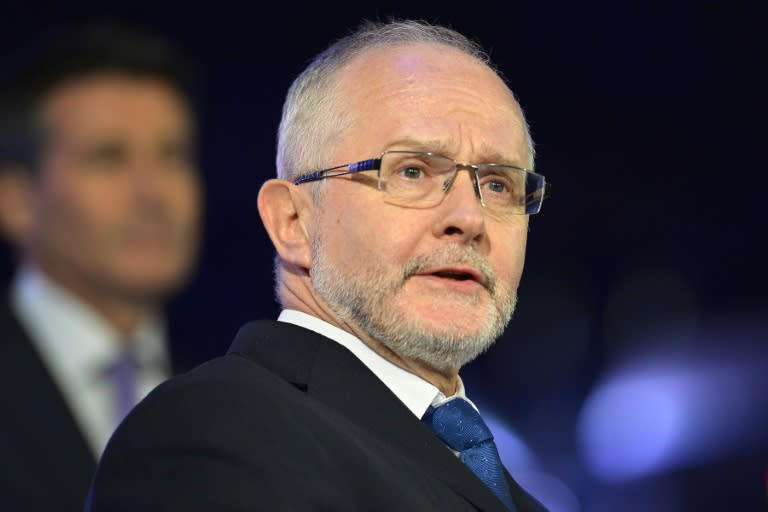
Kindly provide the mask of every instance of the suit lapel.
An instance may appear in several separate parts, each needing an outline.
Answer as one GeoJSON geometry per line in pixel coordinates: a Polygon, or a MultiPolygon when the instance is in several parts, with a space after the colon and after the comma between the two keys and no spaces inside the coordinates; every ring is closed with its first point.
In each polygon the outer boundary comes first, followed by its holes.
{"type": "Polygon", "coordinates": [[[519,512],[547,512],[546,508],[522,488],[512,477],[509,472],[505,470],[505,477],[512,493],[515,504],[519,512]]]}
{"type": "Polygon", "coordinates": [[[96,466],[96,460],[61,394],[29,339],[7,304],[0,304],[0,360],[9,363],[0,376],[0,410],[12,412],[4,418],[4,430],[10,444],[3,451],[5,458],[0,478],[13,482],[19,495],[26,494],[29,501],[26,506],[37,508],[34,504],[55,501],[63,509],[82,506],[90,479],[96,466]],[[39,486],[45,482],[45,491],[39,486]]]}
{"type": "Polygon", "coordinates": [[[308,395],[343,415],[353,423],[392,446],[397,447],[411,459],[423,466],[425,471],[446,483],[449,487],[482,510],[507,510],[496,496],[460,462],[430,430],[419,421],[385,385],[346,348],[318,334],[295,325],[275,322],[253,322],[241,330],[231,350],[252,357],[301,389],[305,389],[308,395]]]}

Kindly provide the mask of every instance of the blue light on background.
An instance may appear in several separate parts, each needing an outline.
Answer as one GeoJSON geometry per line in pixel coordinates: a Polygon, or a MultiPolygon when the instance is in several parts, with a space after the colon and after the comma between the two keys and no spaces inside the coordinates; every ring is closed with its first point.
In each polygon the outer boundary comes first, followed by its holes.
{"type": "Polygon", "coordinates": [[[680,359],[670,355],[658,355],[640,364],[618,371],[598,384],[583,406],[579,426],[579,438],[585,463],[595,476],[604,481],[623,481],[655,474],[758,448],[764,448],[767,443],[765,432],[768,427],[767,399],[765,389],[768,366],[763,358],[743,355],[680,359]]]}
{"type": "Polygon", "coordinates": [[[496,416],[483,410],[483,417],[493,433],[502,461],[518,483],[552,512],[578,512],[582,510],[576,496],[566,484],[554,476],[541,469],[536,456],[521,437],[496,416]]]}

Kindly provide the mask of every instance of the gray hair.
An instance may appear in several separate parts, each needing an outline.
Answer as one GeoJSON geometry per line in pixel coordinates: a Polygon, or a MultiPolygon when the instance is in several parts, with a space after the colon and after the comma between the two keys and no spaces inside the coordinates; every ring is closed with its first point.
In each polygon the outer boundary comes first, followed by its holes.
{"type": "MultiPolygon", "coordinates": [[[[373,49],[424,43],[447,46],[456,49],[485,64],[504,80],[491,62],[489,57],[480,45],[454,30],[441,26],[432,25],[422,21],[406,20],[383,23],[366,21],[356,31],[337,41],[317,56],[295,80],[289,89],[284,105],[278,135],[276,164],[278,177],[282,179],[292,179],[303,173],[336,164],[327,160],[331,141],[336,140],[352,122],[352,113],[341,107],[342,103],[338,90],[338,71],[350,60],[364,52],[373,49]]],[[[529,154],[529,167],[533,167],[534,145],[523,115],[523,121],[529,154]]]]}

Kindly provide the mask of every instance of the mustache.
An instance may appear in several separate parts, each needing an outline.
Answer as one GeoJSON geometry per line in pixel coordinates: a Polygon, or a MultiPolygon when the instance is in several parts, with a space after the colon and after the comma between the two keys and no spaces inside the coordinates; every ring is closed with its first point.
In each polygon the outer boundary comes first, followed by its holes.
{"type": "Polygon", "coordinates": [[[414,275],[438,266],[463,265],[467,265],[478,271],[484,277],[484,285],[492,294],[495,292],[497,279],[495,273],[486,259],[471,248],[464,248],[455,244],[442,246],[437,250],[428,255],[415,257],[408,261],[403,269],[402,278],[402,283],[414,275]]]}

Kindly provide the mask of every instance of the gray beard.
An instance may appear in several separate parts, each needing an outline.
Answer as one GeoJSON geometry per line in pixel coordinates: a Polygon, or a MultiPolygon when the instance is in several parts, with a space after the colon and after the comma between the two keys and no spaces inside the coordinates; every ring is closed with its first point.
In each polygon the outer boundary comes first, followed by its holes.
{"type": "MultiPolygon", "coordinates": [[[[457,370],[489,348],[502,333],[513,315],[518,295],[504,284],[497,281],[493,271],[485,260],[473,250],[455,244],[447,245],[428,256],[416,257],[408,262],[399,277],[393,279],[378,272],[372,265],[365,268],[362,275],[345,275],[342,269],[330,266],[321,233],[312,240],[313,261],[310,271],[313,286],[319,295],[342,321],[358,326],[370,336],[404,360],[420,362],[435,370],[445,373],[457,370]],[[479,312],[489,318],[483,327],[473,333],[462,332],[460,325],[447,325],[432,329],[426,329],[396,311],[392,300],[410,277],[425,269],[452,264],[468,264],[482,272],[493,300],[479,312]]],[[[465,301],[467,307],[479,305],[477,297],[457,296],[457,302],[465,301]]]]}

